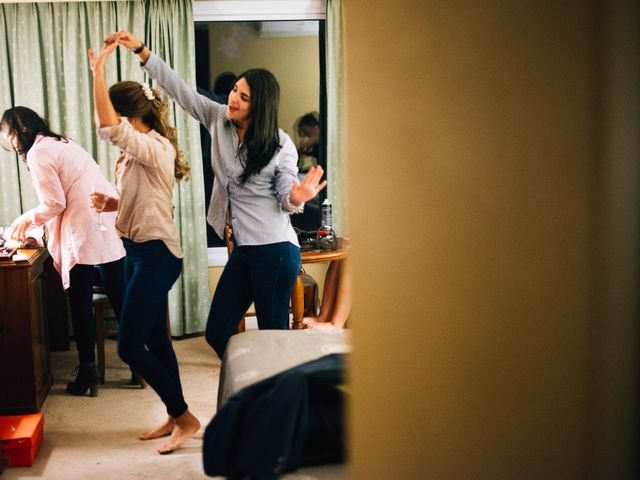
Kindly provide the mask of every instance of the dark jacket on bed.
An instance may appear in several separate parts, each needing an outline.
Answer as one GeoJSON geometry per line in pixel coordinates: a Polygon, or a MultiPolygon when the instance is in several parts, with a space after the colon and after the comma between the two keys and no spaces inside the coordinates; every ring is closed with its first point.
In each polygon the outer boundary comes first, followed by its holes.
{"type": "Polygon", "coordinates": [[[331,354],[303,364],[247,387],[228,399],[206,428],[204,436],[203,454],[204,470],[207,475],[234,478],[272,479],[303,466],[344,462],[344,429],[343,418],[344,370],[345,354],[331,354]]]}

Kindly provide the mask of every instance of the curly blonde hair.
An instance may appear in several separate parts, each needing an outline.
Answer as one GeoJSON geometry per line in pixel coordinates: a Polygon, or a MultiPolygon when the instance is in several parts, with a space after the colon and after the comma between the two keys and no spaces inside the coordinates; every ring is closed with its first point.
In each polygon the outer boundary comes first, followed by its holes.
{"type": "Polygon", "coordinates": [[[147,96],[148,88],[137,81],[121,81],[109,87],[109,96],[116,111],[121,115],[127,117],[140,117],[142,121],[170,141],[176,152],[174,175],[177,181],[188,180],[190,175],[190,167],[184,159],[184,155],[177,143],[177,131],[169,122],[169,106],[167,101],[162,98],[161,93],[157,88],[150,88],[154,98],[150,100],[147,96]]]}

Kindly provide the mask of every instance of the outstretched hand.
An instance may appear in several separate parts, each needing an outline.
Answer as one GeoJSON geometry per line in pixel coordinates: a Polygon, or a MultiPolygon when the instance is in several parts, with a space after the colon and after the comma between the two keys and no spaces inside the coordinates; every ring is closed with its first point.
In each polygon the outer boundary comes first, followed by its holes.
{"type": "Polygon", "coordinates": [[[294,179],[294,185],[291,190],[289,198],[292,204],[297,206],[314,198],[327,184],[327,180],[320,182],[324,174],[322,167],[319,166],[315,167],[311,167],[301,183],[294,179]]]}

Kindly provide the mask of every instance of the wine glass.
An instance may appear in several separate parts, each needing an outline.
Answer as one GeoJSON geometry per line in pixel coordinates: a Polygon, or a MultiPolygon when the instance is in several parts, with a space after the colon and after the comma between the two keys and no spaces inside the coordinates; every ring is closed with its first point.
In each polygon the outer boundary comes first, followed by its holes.
{"type": "MultiPolygon", "coordinates": [[[[94,225],[94,230],[103,232],[107,231],[107,230],[106,226],[102,223],[102,211],[101,211],[99,212],[98,213],[98,223],[94,225]]],[[[95,192],[96,194],[95,188],[92,184],[91,188],[91,192],[92,196],[95,192]]]]}

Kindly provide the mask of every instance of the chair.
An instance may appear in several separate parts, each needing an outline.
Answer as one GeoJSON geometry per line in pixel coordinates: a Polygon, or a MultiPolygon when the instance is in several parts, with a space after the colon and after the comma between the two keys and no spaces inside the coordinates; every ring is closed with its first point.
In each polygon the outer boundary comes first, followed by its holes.
{"type": "MultiPolygon", "coordinates": [[[[105,384],[105,336],[117,336],[117,331],[105,331],[105,319],[104,314],[105,310],[111,310],[112,306],[102,287],[94,287],[93,302],[96,324],[96,337],[97,355],[98,367],[100,374],[101,384],[105,384]]],[[[168,305],[166,317],[168,336],[170,341],[172,340],[170,319],[168,305]]]]}
{"type": "MultiPolygon", "coordinates": [[[[96,335],[97,357],[99,372],[100,372],[101,384],[105,384],[105,337],[104,314],[105,310],[110,310],[112,307],[107,296],[101,292],[99,287],[94,287],[93,302],[96,324],[96,335]]],[[[116,332],[109,332],[110,334],[114,334],[116,332]]]]}

